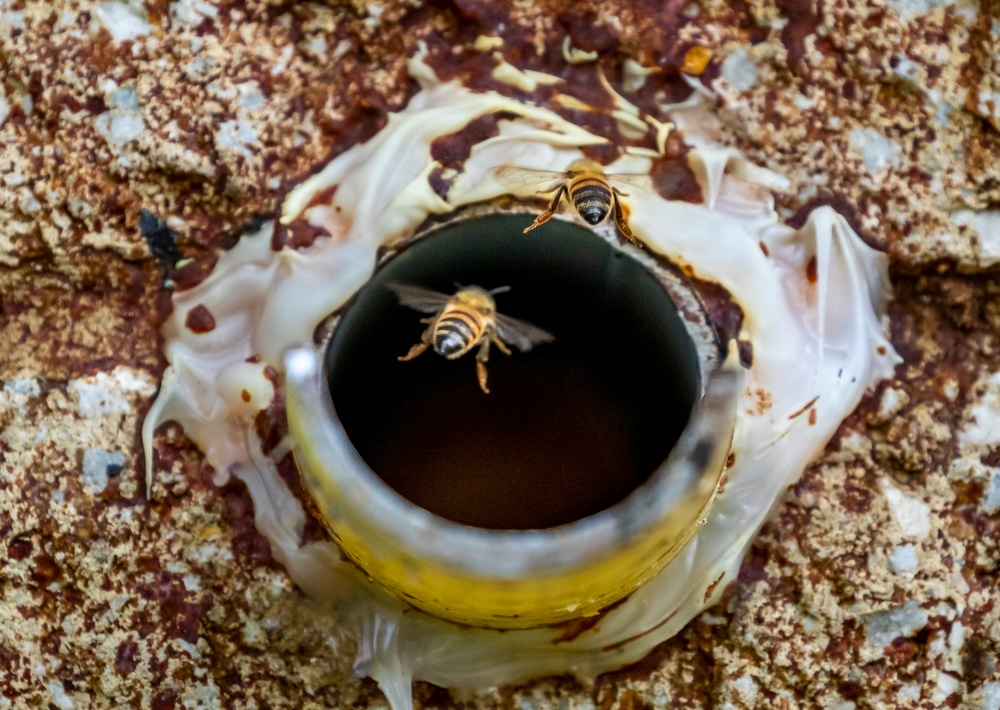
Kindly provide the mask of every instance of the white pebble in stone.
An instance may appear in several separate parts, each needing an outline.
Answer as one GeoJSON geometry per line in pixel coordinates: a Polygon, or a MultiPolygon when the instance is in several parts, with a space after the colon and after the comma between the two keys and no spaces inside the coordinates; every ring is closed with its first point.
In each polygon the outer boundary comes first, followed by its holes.
{"type": "Polygon", "coordinates": [[[89,449],[84,452],[83,463],[83,480],[85,489],[89,492],[96,495],[104,491],[107,485],[109,476],[121,471],[125,464],[125,455],[120,452],[111,452],[101,449],[89,449]]]}
{"type": "Polygon", "coordinates": [[[907,495],[883,478],[880,485],[887,500],[890,512],[905,536],[921,540],[929,537],[931,526],[930,509],[928,505],[922,501],[907,495]]]}
{"type": "Polygon", "coordinates": [[[95,126],[99,134],[112,146],[122,146],[135,140],[145,131],[145,123],[143,118],[140,114],[130,113],[125,113],[114,110],[101,113],[95,120],[95,126]]]}
{"type": "Polygon", "coordinates": [[[988,486],[982,505],[985,512],[991,515],[1000,509],[1000,469],[995,469],[988,486]]]}
{"type": "Polygon", "coordinates": [[[255,144],[258,139],[257,131],[247,122],[240,120],[223,122],[220,126],[216,138],[216,144],[220,149],[232,151],[241,155],[250,160],[253,156],[249,147],[255,144]]]}
{"type": "Polygon", "coordinates": [[[916,553],[913,545],[908,544],[898,546],[893,550],[889,557],[889,567],[892,572],[897,573],[901,573],[910,572],[916,569],[918,562],[916,553]]]}
{"type": "Polygon", "coordinates": [[[927,612],[921,608],[917,600],[910,600],[900,607],[880,612],[876,612],[866,615],[865,620],[867,628],[867,640],[870,645],[878,649],[882,649],[898,637],[907,638],[927,624],[928,618],[927,612]]]}
{"type": "Polygon", "coordinates": [[[748,52],[742,48],[735,51],[724,60],[720,68],[720,74],[726,81],[739,91],[745,91],[749,89],[758,81],[758,69],[748,52]]]}
{"type": "Polygon", "coordinates": [[[862,159],[868,172],[873,175],[880,173],[885,169],[891,166],[897,166],[902,162],[903,152],[901,146],[895,141],[890,139],[875,130],[867,128],[854,128],[849,135],[849,140],[852,148],[862,159]]]}
{"type": "Polygon", "coordinates": [[[37,380],[30,378],[20,378],[11,380],[4,382],[3,388],[5,391],[29,397],[37,397],[40,393],[40,387],[37,380]]]}
{"type": "Polygon", "coordinates": [[[982,710],[1000,710],[1000,681],[995,681],[985,684],[983,687],[982,710]]]}
{"type": "Polygon", "coordinates": [[[107,28],[115,41],[124,41],[133,40],[150,32],[150,26],[148,16],[142,3],[137,0],[131,0],[126,2],[113,1],[103,2],[97,5],[94,11],[97,20],[107,28]]]}

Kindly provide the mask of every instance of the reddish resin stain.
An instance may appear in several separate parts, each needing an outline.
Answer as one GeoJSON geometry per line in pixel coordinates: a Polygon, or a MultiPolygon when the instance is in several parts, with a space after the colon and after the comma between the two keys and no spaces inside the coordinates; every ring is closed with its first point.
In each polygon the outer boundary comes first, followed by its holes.
{"type": "Polygon", "coordinates": [[[720,477],[717,492],[718,495],[721,495],[725,491],[729,481],[728,473],[724,470],[720,477]]]}
{"type": "Polygon", "coordinates": [[[288,454],[277,465],[278,473],[297,499],[303,502],[306,515],[306,519],[299,545],[304,545],[315,541],[331,539],[323,520],[322,515],[316,505],[312,495],[306,487],[293,456],[288,454]]]}
{"type": "Polygon", "coordinates": [[[814,255],[809,261],[806,268],[806,275],[809,283],[813,284],[817,283],[818,278],[817,269],[817,261],[814,255]]]}
{"type": "Polygon", "coordinates": [[[753,344],[749,341],[743,340],[738,340],[738,349],[739,361],[742,367],[749,369],[752,366],[754,358],[753,344]]]}
{"type": "Polygon", "coordinates": [[[428,179],[430,186],[442,199],[446,199],[452,180],[443,178],[443,170],[447,168],[460,171],[471,154],[472,148],[477,144],[499,134],[499,120],[513,118],[514,114],[499,112],[484,115],[473,120],[460,130],[435,139],[431,145],[431,157],[441,165],[433,170],[428,179]]]}
{"type": "Polygon", "coordinates": [[[664,149],[664,155],[653,161],[650,172],[656,192],[665,199],[683,201],[696,204],[702,203],[704,199],[701,187],[688,161],[688,153],[690,149],[675,133],[668,137],[664,149]]]}
{"type": "MultiPolygon", "coordinates": [[[[186,588],[182,581],[176,576],[161,569],[152,575],[153,581],[148,584],[138,584],[135,590],[135,594],[155,604],[159,612],[159,620],[156,628],[169,638],[180,638],[194,645],[204,630],[204,618],[214,605],[214,597],[209,593],[196,598],[186,588]]],[[[124,664],[133,663],[127,649],[119,649],[120,654],[124,653],[126,657],[120,661],[124,664]]],[[[119,658],[115,658],[117,667],[119,658]]]]}
{"type": "Polygon", "coordinates": [[[555,645],[572,641],[583,633],[595,628],[606,615],[626,602],[631,595],[630,594],[625,597],[603,608],[592,616],[574,620],[561,625],[564,630],[562,634],[551,642],[555,645]]]}
{"type": "Polygon", "coordinates": [[[817,410],[814,408],[810,410],[808,422],[810,426],[814,426],[817,421],[817,410]]]}
{"type": "Polygon", "coordinates": [[[573,641],[583,633],[596,627],[601,619],[601,616],[595,615],[596,616],[582,618],[568,623],[564,632],[552,641],[553,645],[573,641]]]}
{"type": "Polygon", "coordinates": [[[678,613],[679,609],[676,609],[664,619],[652,627],[636,635],[605,647],[602,650],[606,652],[613,651],[641,638],[655,631],[670,622],[673,617],[678,613]]]}
{"type": "Polygon", "coordinates": [[[701,187],[687,162],[686,158],[672,158],[662,157],[654,161],[651,171],[654,186],[658,194],[666,200],[675,200],[698,204],[703,202],[701,187]]]}
{"type": "Polygon", "coordinates": [[[262,444],[262,449],[265,454],[274,449],[287,433],[287,422],[285,416],[285,411],[283,391],[275,385],[275,393],[272,402],[265,410],[261,410],[256,416],[254,422],[254,428],[262,444]]]}
{"type": "Polygon", "coordinates": [[[171,278],[175,285],[176,290],[180,291],[189,289],[201,283],[209,274],[213,270],[218,258],[215,254],[188,263],[174,271],[171,278]]]}
{"type": "Polygon", "coordinates": [[[878,248],[877,244],[862,228],[860,214],[855,203],[845,196],[837,194],[826,194],[820,197],[815,198],[803,204],[787,222],[789,226],[797,230],[802,229],[810,216],[815,209],[822,206],[830,206],[846,219],[849,225],[862,239],[868,245],[874,248],[878,248]]]}
{"type": "Polygon", "coordinates": [[[792,420],[804,414],[811,409],[816,402],[819,398],[819,394],[813,398],[807,403],[799,410],[789,416],[788,419],[792,420]]]}
{"type": "Polygon", "coordinates": [[[793,68],[801,70],[803,60],[806,54],[806,39],[814,33],[819,25],[819,19],[812,3],[807,0],[778,0],[776,4],[779,11],[787,20],[781,34],[781,40],[788,52],[789,65],[793,68]]]}
{"type": "Polygon", "coordinates": [[[621,146],[610,143],[599,144],[586,146],[581,147],[581,153],[587,158],[603,165],[608,165],[618,159],[624,151],[621,146]]]}
{"type": "Polygon", "coordinates": [[[704,601],[707,602],[711,597],[717,587],[724,577],[726,572],[721,572],[716,578],[709,586],[706,590],[704,596],[704,601]]]}
{"type": "Polygon", "coordinates": [[[134,641],[129,640],[123,642],[118,646],[115,659],[114,666],[117,672],[123,676],[127,676],[135,670],[137,664],[135,658],[139,649],[138,644],[134,641]]]}
{"type": "Polygon", "coordinates": [[[316,193],[308,203],[307,208],[319,205],[327,205],[331,203],[339,185],[333,185],[316,193]]]}
{"type": "Polygon", "coordinates": [[[188,312],[185,322],[185,326],[191,331],[197,334],[201,334],[209,332],[215,329],[216,325],[215,318],[205,305],[200,304],[188,312]]]}
{"type": "Polygon", "coordinates": [[[29,539],[21,538],[14,538],[8,545],[8,557],[13,560],[22,560],[27,558],[33,551],[33,544],[29,539]]]}
{"type": "Polygon", "coordinates": [[[428,178],[428,182],[432,190],[440,197],[444,200],[446,200],[452,181],[444,178],[442,169],[439,167],[433,169],[428,178]]]}
{"type": "Polygon", "coordinates": [[[236,558],[247,563],[278,568],[278,564],[271,555],[270,544],[256,528],[252,501],[244,483],[233,475],[229,481],[221,490],[225,498],[227,517],[232,533],[231,549],[236,558]]]}
{"type": "Polygon", "coordinates": [[[513,118],[514,114],[494,113],[482,116],[473,120],[460,130],[436,139],[431,143],[431,157],[446,167],[459,169],[469,157],[473,146],[499,134],[499,120],[506,118],[513,118]]]}
{"type": "Polygon", "coordinates": [[[740,569],[738,576],[738,580],[739,584],[745,587],[762,581],[767,582],[769,586],[773,586],[770,576],[766,570],[767,565],[770,559],[770,551],[765,547],[754,545],[750,550],[745,557],[740,569]]]}
{"type": "MultiPolygon", "coordinates": [[[[734,302],[730,293],[723,287],[716,283],[699,279],[689,275],[689,281],[698,293],[704,304],[710,322],[718,332],[721,339],[726,340],[738,340],[744,319],[744,314],[742,308],[734,302]]],[[[747,342],[750,347],[742,356],[752,358],[752,345],[747,342]]]]}
{"type": "Polygon", "coordinates": [[[62,570],[53,558],[43,552],[34,558],[34,567],[30,574],[33,583],[40,587],[45,588],[63,577],[62,570]]]}
{"type": "Polygon", "coordinates": [[[278,251],[285,247],[293,249],[303,249],[312,246],[317,238],[332,235],[323,227],[317,226],[304,219],[297,219],[287,226],[276,222],[271,244],[273,250],[278,251]]]}
{"type": "Polygon", "coordinates": [[[174,710],[177,706],[177,701],[175,692],[171,690],[165,690],[156,695],[152,700],[151,705],[151,710],[174,710]]]}

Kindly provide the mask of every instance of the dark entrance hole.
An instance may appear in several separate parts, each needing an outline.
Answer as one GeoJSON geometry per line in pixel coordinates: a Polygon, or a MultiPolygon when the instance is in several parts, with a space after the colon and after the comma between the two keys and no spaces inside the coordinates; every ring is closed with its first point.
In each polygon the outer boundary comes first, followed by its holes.
{"type": "Polygon", "coordinates": [[[374,472],[409,501],[449,520],[489,529],[543,529],[571,522],[601,511],[626,497],[663,463],[686,424],[700,391],[698,353],[668,293],[651,272],[583,227],[555,220],[526,236],[521,230],[530,222],[524,215],[495,215],[454,223],[416,241],[381,267],[344,312],[328,350],[327,365],[334,408],[352,444],[374,472]],[[489,364],[490,394],[483,394],[476,381],[474,352],[451,362],[429,350],[413,361],[397,362],[421,335],[420,313],[400,305],[386,283],[415,284],[451,295],[456,283],[486,287],[511,286],[510,292],[497,295],[497,311],[548,329],[558,340],[509,357],[492,348],[489,364]]]}

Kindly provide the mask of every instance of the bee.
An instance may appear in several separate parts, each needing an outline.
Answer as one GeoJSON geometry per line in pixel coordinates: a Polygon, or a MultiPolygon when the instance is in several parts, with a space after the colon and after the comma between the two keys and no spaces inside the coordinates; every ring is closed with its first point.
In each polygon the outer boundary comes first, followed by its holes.
{"type": "Polygon", "coordinates": [[[620,232],[636,246],[642,247],[627,223],[628,208],[620,198],[629,196],[617,188],[614,183],[626,183],[639,186],[647,184],[650,178],[646,175],[630,174],[606,174],[598,162],[588,159],[579,159],[570,164],[565,172],[548,171],[512,166],[500,166],[493,171],[496,177],[503,183],[523,189],[538,185],[538,195],[554,194],[546,210],[535,219],[524,231],[526,233],[550,220],[564,196],[571,201],[579,214],[589,225],[597,225],[611,213],[620,232]]]}
{"type": "Polygon", "coordinates": [[[452,296],[412,285],[388,284],[389,288],[397,295],[401,304],[431,315],[419,321],[429,326],[423,332],[420,342],[413,346],[406,355],[398,357],[399,361],[413,360],[432,345],[435,352],[450,360],[459,358],[478,345],[476,357],[478,382],[483,392],[488,394],[486,365],[491,344],[495,344],[504,354],[512,354],[507,344],[512,344],[522,352],[528,352],[535,344],[553,342],[555,337],[548,332],[525,322],[497,313],[494,296],[509,290],[507,286],[488,291],[478,286],[462,287],[452,296]]]}

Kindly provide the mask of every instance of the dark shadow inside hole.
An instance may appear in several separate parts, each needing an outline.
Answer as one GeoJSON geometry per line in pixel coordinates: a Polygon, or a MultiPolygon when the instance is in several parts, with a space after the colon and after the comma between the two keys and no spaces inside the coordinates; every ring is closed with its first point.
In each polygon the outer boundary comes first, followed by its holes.
{"type": "Polygon", "coordinates": [[[555,220],[527,235],[521,233],[531,218],[521,215],[494,215],[453,224],[413,243],[378,270],[345,311],[330,344],[327,363],[332,398],[339,419],[357,451],[379,477],[409,501],[452,521],[489,529],[543,529],[571,522],[601,511],[628,496],[663,463],[687,422],[700,389],[697,351],[668,293],[651,272],[583,227],[555,220]],[[420,313],[402,306],[385,284],[393,282],[418,285],[452,295],[455,282],[489,289],[510,285],[511,290],[496,297],[498,311],[549,330],[558,341],[507,357],[493,347],[488,365],[491,394],[484,394],[477,384],[474,351],[452,362],[429,350],[413,361],[397,362],[421,336],[420,313]]]}

